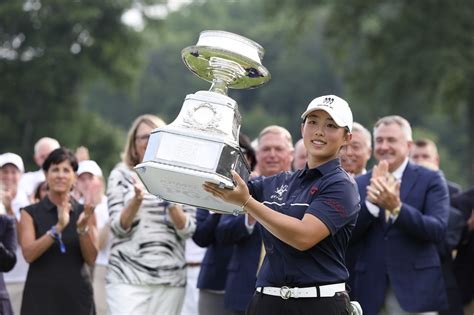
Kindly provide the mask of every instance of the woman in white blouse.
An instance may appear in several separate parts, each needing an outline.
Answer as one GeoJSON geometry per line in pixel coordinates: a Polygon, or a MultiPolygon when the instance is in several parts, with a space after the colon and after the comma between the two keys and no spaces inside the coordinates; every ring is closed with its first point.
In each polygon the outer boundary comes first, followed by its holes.
{"type": "Polygon", "coordinates": [[[111,231],[115,237],[110,253],[108,270],[106,278],[107,301],[109,312],[113,314],[179,314],[184,300],[186,280],[186,262],[184,256],[185,239],[191,236],[195,229],[195,208],[184,208],[180,205],[168,203],[147,192],[134,172],[133,167],[142,161],[151,131],[166,124],[159,117],[151,115],[142,115],[134,121],[129,131],[122,162],[117,165],[110,174],[107,192],[111,231]]]}

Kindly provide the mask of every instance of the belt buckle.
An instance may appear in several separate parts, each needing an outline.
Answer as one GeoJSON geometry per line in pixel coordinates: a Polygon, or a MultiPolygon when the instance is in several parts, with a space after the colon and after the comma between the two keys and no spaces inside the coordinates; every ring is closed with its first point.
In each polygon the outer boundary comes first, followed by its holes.
{"type": "Polygon", "coordinates": [[[287,300],[285,299],[289,299],[292,295],[292,292],[290,288],[286,286],[284,286],[280,288],[280,294],[281,298],[287,300]]]}

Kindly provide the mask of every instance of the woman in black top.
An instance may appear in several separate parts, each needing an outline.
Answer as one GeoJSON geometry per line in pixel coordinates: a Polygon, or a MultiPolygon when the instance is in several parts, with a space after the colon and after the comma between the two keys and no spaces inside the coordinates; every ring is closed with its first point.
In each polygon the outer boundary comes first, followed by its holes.
{"type": "Polygon", "coordinates": [[[27,207],[21,212],[20,229],[20,236],[23,254],[26,261],[30,263],[22,301],[21,314],[95,314],[90,274],[86,264],[93,266],[97,255],[98,247],[98,233],[96,227],[95,217],[93,213],[95,201],[91,199],[92,194],[86,198],[84,207],[70,196],[70,192],[76,179],[77,161],[74,155],[69,149],[60,148],[55,150],[48,156],[43,165],[48,186],[47,196],[38,203],[27,207]]]}

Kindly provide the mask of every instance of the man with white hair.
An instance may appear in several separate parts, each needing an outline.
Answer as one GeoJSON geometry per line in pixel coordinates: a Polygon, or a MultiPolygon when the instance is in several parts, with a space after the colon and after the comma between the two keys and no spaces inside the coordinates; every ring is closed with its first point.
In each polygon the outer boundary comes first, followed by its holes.
{"type": "Polygon", "coordinates": [[[352,140],[348,145],[344,146],[340,153],[341,163],[342,168],[347,172],[354,176],[358,176],[366,173],[366,167],[372,153],[371,142],[371,136],[370,132],[362,125],[360,123],[354,122],[352,132],[352,140]]]}
{"type": "Polygon", "coordinates": [[[436,314],[447,307],[446,291],[436,245],[444,238],[448,221],[449,205],[449,197],[446,182],[442,174],[417,165],[409,161],[409,155],[413,144],[411,127],[408,121],[402,117],[393,115],[380,118],[374,126],[374,153],[378,163],[369,173],[356,177],[361,203],[361,210],[349,246],[359,246],[355,262],[353,286],[351,296],[360,303],[366,315],[385,314],[436,314]]]}
{"type": "Polygon", "coordinates": [[[60,147],[59,142],[55,139],[48,137],[43,137],[37,141],[34,147],[34,159],[35,163],[39,166],[39,170],[31,172],[24,173],[20,181],[19,185],[22,190],[25,191],[31,199],[34,194],[35,190],[39,184],[45,180],[44,172],[41,167],[44,161],[51,152],[56,149],[60,147]]]}
{"type": "MultiPolygon", "coordinates": [[[[19,182],[24,170],[24,166],[22,158],[18,155],[14,153],[6,153],[0,156],[0,177],[2,202],[6,210],[6,214],[13,218],[18,222],[20,217],[20,209],[28,206],[30,202],[27,195],[19,186],[19,182]]],[[[4,278],[11,302],[14,314],[19,314],[20,310],[23,289],[28,269],[28,265],[24,259],[19,244],[17,244],[16,252],[17,262],[14,268],[10,271],[4,274],[4,278]]]]}

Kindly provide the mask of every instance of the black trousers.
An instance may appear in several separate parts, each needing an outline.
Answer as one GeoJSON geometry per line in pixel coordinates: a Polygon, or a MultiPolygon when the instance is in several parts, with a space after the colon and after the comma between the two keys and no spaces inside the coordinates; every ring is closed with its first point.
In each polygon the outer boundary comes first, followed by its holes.
{"type": "Polygon", "coordinates": [[[351,309],[349,295],[345,292],[339,292],[333,297],[311,298],[294,298],[284,299],[280,297],[262,294],[262,293],[256,291],[247,308],[246,315],[285,315],[289,314],[302,315],[349,315],[351,309]]]}

